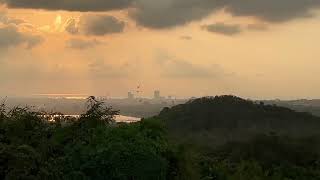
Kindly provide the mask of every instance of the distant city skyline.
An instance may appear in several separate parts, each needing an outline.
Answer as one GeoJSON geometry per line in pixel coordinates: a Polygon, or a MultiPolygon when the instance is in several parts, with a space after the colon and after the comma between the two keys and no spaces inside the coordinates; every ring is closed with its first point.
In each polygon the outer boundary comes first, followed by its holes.
{"type": "MultiPolygon", "coordinates": [[[[41,94],[21,95],[0,95],[0,100],[5,98],[7,97],[28,98],[52,98],[57,99],[61,98],[70,99],[86,99],[90,96],[94,96],[99,98],[124,99],[131,99],[128,96],[130,92],[128,92],[122,96],[113,96],[109,94],[108,96],[104,95],[94,94],[88,95],[90,94],[41,94]]],[[[187,99],[204,97],[209,96],[233,95],[235,94],[215,94],[200,96],[173,96],[169,94],[167,95],[160,96],[160,97],[168,100],[173,99],[171,100],[178,99],[187,99]]],[[[242,95],[242,98],[254,100],[320,100],[320,98],[269,98],[249,97],[243,97],[242,95]]],[[[136,95],[132,93],[133,96],[132,100],[137,99],[151,99],[149,100],[155,99],[154,95],[154,91],[147,94],[149,95],[143,96],[136,96],[136,95]]]]}

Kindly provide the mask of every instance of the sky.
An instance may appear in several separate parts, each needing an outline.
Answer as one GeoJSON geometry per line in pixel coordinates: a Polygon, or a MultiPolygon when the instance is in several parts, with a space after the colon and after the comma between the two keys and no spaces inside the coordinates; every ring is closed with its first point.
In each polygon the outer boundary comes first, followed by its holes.
{"type": "Polygon", "coordinates": [[[170,95],[174,97],[183,97],[231,94],[243,97],[261,99],[283,99],[320,98],[320,79],[319,75],[320,63],[320,53],[318,43],[320,39],[320,0],[160,0],[8,0],[0,0],[0,96],[28,96],[38,94],[79,94],[124,97],[128,91],[136,92],[138,85],[140,92],[135,95],[145,97],[152,96],[154,90],[160,90],[163,95],[170,95]]]}

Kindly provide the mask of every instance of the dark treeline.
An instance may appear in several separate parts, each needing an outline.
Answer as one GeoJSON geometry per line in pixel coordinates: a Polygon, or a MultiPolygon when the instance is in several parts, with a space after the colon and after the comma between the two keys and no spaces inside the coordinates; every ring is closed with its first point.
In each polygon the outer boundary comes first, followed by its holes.
{"type": "Polygon", "coordinates": [[[59,124],[63,120],[58,117],[54,123],[47,122],[42,116],[35,112],[31,112],[26,108],[15,108],[7,113],[2,107],[0,117],[0,138],[1,142],[0,149],[0,179],[73,179],[77,180],[86,179],[167,179],[170,156],[168,145],[166,141],[164,128],[156,122],[149,122],[145,121],[137,124],[115,124],[114,117],[118,112],[104,106],[93,98],[90,98],[88,104],[88,111],[77,121],[66,126],[59,124]]]}
{"type": "Polygon", "coordinates": [[[248,138],[258,134],[270,134],[274,133],[278,135],[282,135],[296,137],[302,137],[311,136],[318,133],[320,126],[320,118],[314,116],[309,113],[297,112],[287,108],[274,105],[266,105],[262,102],[257,103],[239,98],[234,96],[218,96],[214,97],[206,97],[189,101],[185,104],[178,105],[170,109],[168,108],[163,109],[157,118],[165,121],[170,131],[180,139],[181,135],[186,135],[193,139],[199,136],[199,141],[210,138],[215,139],[215,143],[244,139],[247,140],[248,138]]]}
{"type": "Polygon", "coordinates": [[[193,100],[186,104],[164,109],[158,116],[130,124],[116,123],[114,118],[119,112],[105,106],[93,97],[88,98],[87,107],[87,112],[81,115],[80,119],[66,124],[63,116],[57,116],[54,122],[49,122],[41,113],[18,107],[10,110],[6,109],[5,105],[0,105],[0,179],[71,179],[79,180],[84,179],[147,180],[186,180],[191,179],[218,180],[320,180],[320,139],[317,134],[320,122],[318,118],[306,113],[298,113],[286,108],[255,103],[231,96],[219,96],[221,97],[204,98],[193,100]]]}

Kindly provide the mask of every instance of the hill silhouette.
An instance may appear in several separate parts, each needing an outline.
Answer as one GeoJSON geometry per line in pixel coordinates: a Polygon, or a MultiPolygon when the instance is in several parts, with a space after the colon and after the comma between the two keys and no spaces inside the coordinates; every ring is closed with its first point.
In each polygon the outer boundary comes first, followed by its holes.
{"type": "Polygon", "coordinates": [[[303,136],[316,134],[320,127],[320,118],[314,116],[308,113],[301,112],[297,112],[287,108],[274,105],[266,105],[263,103],[258,103],[240,98],[235,96],[225,95],[226,96],[205,97],[197,99],[191,100],[185,104],[178,105],[171,108],[164,108],[156,118],[161,119],[165,121],[171,133],[176,135],[190,133],[194,136],[202,133],[208,136],[215,135],[219,137],[219,133],[227,139],[230,134],[230,138],[239,138],[253,134],[268,134],[273,133],[292,136],[303,136]]]}
{"type": "Polygon", "coordinates": [[[129,124],[123,123],[116,123],[114,118],[119,112],[106,105],[92,96],[87,99],[87,110],[77,121],[61,116],[56,116],[54,121],[47,119],[45,112],[35,112],[27,108],[16,107],[8,110],[4,104],[0,104],[0,179],[33,179],[37,180],[48,179],[67,180],[71,179],[88,180],[102,180],[106,179],[127,180],[148,180],[152,179],[163,180],[276,180],[284,179],[289,180],[319,180],[320,174],[320,136],[293,137],[281,136],[275,133],[294,133],[300,135],[314,134],[319,125],[319,119],[307,113],[297,113],[289,109],[256,103],[232,96],[225,96],[196,99],[185,104],[163,110],[158,117],[143,120],[139,122],[129,124]],[[235,142],[230,141],[250,136],[249,141],[235,142]],[[274,130],[274,134],[256,134],[263,132],[268,132],[274,130]]]}

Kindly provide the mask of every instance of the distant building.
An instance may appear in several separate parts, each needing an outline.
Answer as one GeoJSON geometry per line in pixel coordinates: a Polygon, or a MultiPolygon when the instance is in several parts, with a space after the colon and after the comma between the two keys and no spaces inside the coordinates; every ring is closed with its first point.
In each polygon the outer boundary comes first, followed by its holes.
{"type": "Polygon", "coordinates": [[[134,99],[134,94],[132,92],[128,92],[128,99],[134,99]]]}
{"type": "Polygon", "coordinates": [[[154,91],[154,99],[160,99],[161,98],[160,93],[160,92],[161,91],[158,90],[154,91]]]}

